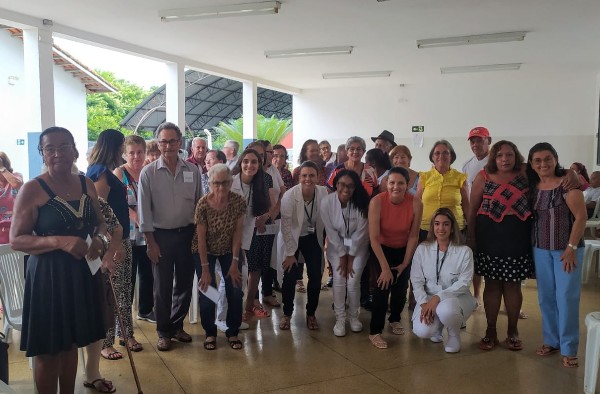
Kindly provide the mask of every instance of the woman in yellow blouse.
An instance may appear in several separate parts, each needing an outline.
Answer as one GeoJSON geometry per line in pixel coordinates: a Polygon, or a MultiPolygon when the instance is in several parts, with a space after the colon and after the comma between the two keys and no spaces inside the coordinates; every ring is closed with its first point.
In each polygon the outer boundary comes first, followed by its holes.
{"type": "Polygon", "coordinates": [[[434,145],[429,154],[429,159],[433,163],[433,167],[428,171],[420,173],[416,196],[422,200],[423,206],[423,212],[421,224],[421,228],[419,240],[421,241],[426,238],[429,225],[433,213],[438,209],[444,207],[449,208],[455,216],[457,220],[459,229],[464,233],[467,221],[466,217],[469,201],[466,180],[466,175],[452,168],[451,165],[456,159],[456,154],[451,144],[445,140],[439,140],[434,145]]]}

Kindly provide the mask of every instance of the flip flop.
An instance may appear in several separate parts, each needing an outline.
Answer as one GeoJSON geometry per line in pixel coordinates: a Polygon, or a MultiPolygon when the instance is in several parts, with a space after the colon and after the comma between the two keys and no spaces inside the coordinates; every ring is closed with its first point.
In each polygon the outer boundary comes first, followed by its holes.
{"type": "MultiPolygon", "coordinates": [[[[134,352],[138,352],[143,350],[143,345],[136,340],[133,337],[129,339],[133,339],[134,342],[129,346],[129,349],[134,352]]],[[[119,345],[122,346],[126,346],[126,341],[122,339],[119,340],[119,345]]]]}
{"type": "Polygon", "coordinates": [[[482,338],[479,343],[479,349],[487,351],[493,350],[495,346],[499,344],[499,339],[498,341],[497,337],[492,338],[486,336],[486,337],[482,338]]]}
{"type": "Polygon", "coordinates": [[[515,337],[509,337],[511,338],[506,338],[505,343],[508,349],[512,351],[519,351],[523,349],[522,341],[519,338],[515,337]]]}
{"type": "Polygon", "coordinates": [[[110,360],[112,361],[121,359],[123,358],[123,354],[120,352],[116,350],[113,351],[108,353],[108,355],[106,355],[101,352],[101,356],[105,359],[110,360]]]}
{"type": "Polygon", "coordinates": [[[388,345],[386,341],[384,340],[380,334],[376,334],[374,335],[369,335],[369,338],[371,342],[376,348],[381,349],[387,349],[388,345]]]}
{"type": "Polygon", "coordinates": [[[540,356],[548,356],[557,352],[561,349],[557,348],[544,344],[542,346],[537,349],[536,350],[536,354],[540,356]]]}
{"type": "Polygon", "coordinates": [[[562,356],[562,363],[563,367],[568,368],[576,368],[579,366],[578,363],[578,358],[575,356],[562,356]]]}
{"type": "Polygon", "coordinates": [[[91,382],[83,382],[84,387],[93,389],[94,390],[99,392],[100,393],[112,393],[116,392],[116,388],[113,386],[112,382],[102,378],[94,380],[91,382]]]}
{"type": "Polygon", "coordinates": [[[306,316],[307,321],[306,319],[307,326],[309,330],[315,330],[319,329],[319,325],[318,324],[315,316],[306,316]]]}
{"type": "Polygon", "coordinates": [[[405,334],[405,330],[402,326],[400,322],[390,322],[389,325],[393,334],[396,335],[401,335],[405,334]]]}
{"type": "Polygon", "coordinates": [[[290,318],[291,317],[284,315],[281,320],[279,326],[280,330],[290,330],[290,318]]]}

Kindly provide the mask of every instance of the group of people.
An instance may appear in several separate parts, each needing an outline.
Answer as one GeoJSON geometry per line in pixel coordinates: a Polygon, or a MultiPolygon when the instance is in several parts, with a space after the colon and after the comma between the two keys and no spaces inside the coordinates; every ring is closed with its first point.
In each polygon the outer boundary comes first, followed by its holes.
{"type": "MultiPolygon", "coordinates": [[[[524,348],[517,328],[522,301],[521,280],[537,278],[544,342],[536,351],[541,357],[560,351],[564,367],[577,367],[578,313],[586,206],[583,194],[585,171],[566,171],[559,165],[557,152],[548,142],[532,146],[526,162],[514,143],[504,140],[493,143],[486,127],[475,127],[467,136],[474,155],[459,171],[451,166],[458,157],[447,140],[436,141],[429,153],[432,169],[420,173],[410,168],[412,157],[409,147],[395,144],[393,133],[386,130],[372,139],[376,147],[368,151],[364,138],[352,136],[334,152],[327,141],[306,140],[299,153],[299,166],[289,172],[286,147],[256,140],[240,152],[238,142],[228,140],[222,151],[209,150],[205,139],[193,138],[187,160],[181,158],[183,136],[177,125],[168,122],[161,124],[152,143],[134,135],[125,137],[117,130],[104,130],[88,158],[87,178],[74,165],[78,153],[70,131],[54,126],[41,133],[38,147],[47,172],[23,185],[16,199],[9,240],[13,248],[28,253],[21,348],[36,359],[36,384],[39,392],[55,392],[58,379],[62,388],[74,387],[78,347],[86,346],[91,361],[85,385],[102,392],[115,392],[113,384],[100,376],[97,366],[100,356],[113,361],[124,357],[114,346],[115,335],[133,352],[143,348],[134,338],[131,310],[135,280],[139,276],[138,319],[156,323],[159,351],[172,350],[174,341],[185,343],[193,341],[182,325],[191,301],[194,273],[199,279],[201,324],[206,334],[203,346],[207,350],[217,349],[217,327],[222,328],[232,349],[244,348],[238,332],[257,319],[270,316],[270,307],[284,306],[279,330],[290,330],[297,283],[307,274],[305,315],[308,330],[319,329],[317,314],[323,269],[329,265],[333,292],[334,336],[362,331],[361,300],[367,292],[371,299],[370,342],[380,350],[389,347],[383,335],[387,312],[389,331],[397,336],[406,333],[400,318],[406,302],[412,310],[412,331],[419,337],[443,343],[446,328],[445,352],[454,353],[461,349],[460,330],[478,305],[484,276],[483,304],[488,326],[478,346],[487,352],[499,344],[496,324],[502,299],[509,319],[505,347],[516,351],[524,348]],[[107,286],[113,287],[117,302],[108,309],[107,286]],[[104,270],[92,270],[94,260],[101,259],[104,270]],[[280,285],[282,295],[281,304],[272,290],[280,285]]],[[[0,185],[11,194],[23,184],[5,155],[0,154],[0,185]]],[[[593,173],[589,190],[599,187],[593,173]]]]}

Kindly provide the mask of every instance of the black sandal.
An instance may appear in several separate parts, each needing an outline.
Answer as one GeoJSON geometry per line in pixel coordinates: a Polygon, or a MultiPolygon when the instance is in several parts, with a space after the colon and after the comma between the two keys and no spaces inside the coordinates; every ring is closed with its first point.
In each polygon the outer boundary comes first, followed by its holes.
{"type": "Polygon", "coordinates": [[[238,339],[234,340],[228,340],[230,347],[235,350],[241,350],[243,347],[243,343],[238,339]]]}
{"type": "Polygon", "coordinates": [[[209,337],[204,341],[203,346],[205,350],[216,350],[217,346],[216,338],[212,337],[209,337]],[[211,339],[208,338],[213,338],[211,339]]]}

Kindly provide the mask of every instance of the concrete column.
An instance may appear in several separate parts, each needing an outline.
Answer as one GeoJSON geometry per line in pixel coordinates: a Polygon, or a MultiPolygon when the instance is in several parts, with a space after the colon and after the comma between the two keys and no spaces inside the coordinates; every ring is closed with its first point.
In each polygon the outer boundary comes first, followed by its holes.
{"type": "Polygon", "coordinates": [[[244,148],[257,137],[257,83],[252,81],[243,82],[243,146],[244,148]]]}
{"type": "Polygon", "coordinates": [[[167,63],[166,102],[166,120],[173,123],[177,124],[184,135],[186,130],[185,115],[185,76],[184,65],[180,63],[167,63]]]}
{"type": "Polygon", "coordinates": [[[53,67],[54,65],[52,51],[53,40],[51,31],[34,28],[23,30],[24,52],[24,68],[27,97],[30,109],[30,117],[29,132],[40,132],[47,128],[55,125],[55,105],[54,88],[53,67]]]}

